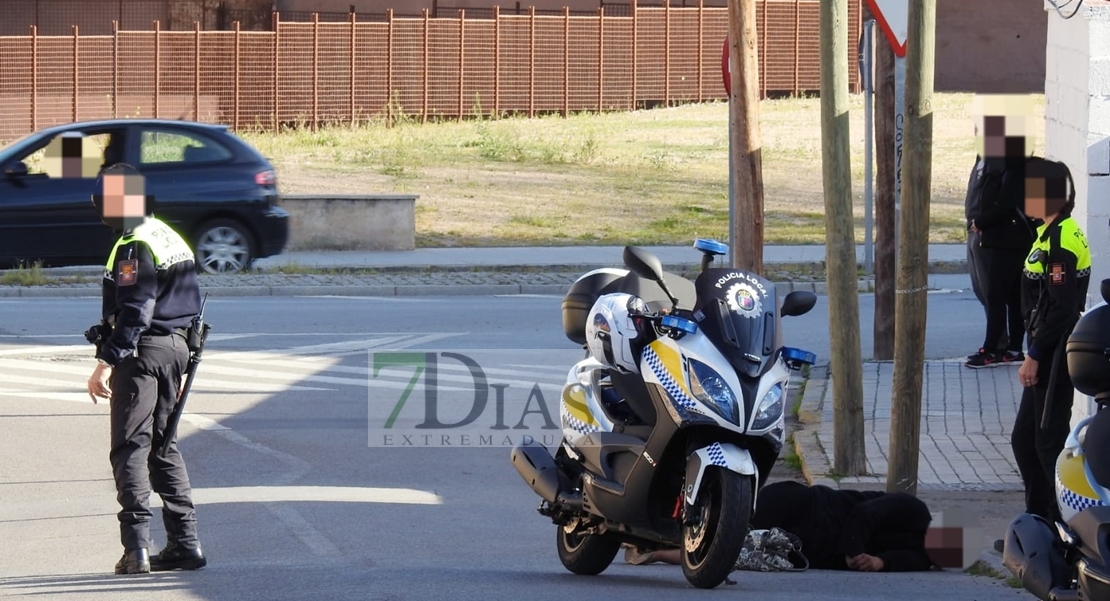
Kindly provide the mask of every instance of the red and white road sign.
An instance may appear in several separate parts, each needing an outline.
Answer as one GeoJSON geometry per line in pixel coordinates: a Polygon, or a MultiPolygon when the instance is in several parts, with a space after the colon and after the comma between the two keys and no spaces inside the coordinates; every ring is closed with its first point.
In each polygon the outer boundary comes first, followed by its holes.
{"type": "Polygon", "coordinates": [[[867,0],[868,7],[886,36],[897,57],[905,58],[908,27],[908,9],[909,0],[867,0]]]}
{"type": "Polygon", "coordinates": [[[731,97],[730,55],[729,38],[726,36],[724,43],[722,58],[722,70],[724,87],[727,95],[731,97]]]}

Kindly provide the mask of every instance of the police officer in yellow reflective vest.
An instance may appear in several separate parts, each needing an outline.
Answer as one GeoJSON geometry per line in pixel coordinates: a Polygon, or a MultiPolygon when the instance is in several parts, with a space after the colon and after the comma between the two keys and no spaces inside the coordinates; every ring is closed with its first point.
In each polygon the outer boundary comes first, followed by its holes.
{"type": "Polygon", "coordinates": [[[168,419],[178,399],[189,356],[186,333],[202,302],[192,249],[173,229],[153,216],[141,175],[121,169],[102,174],[103,194],[92,197],[103,222],[121,234],[106,263],[102,286],[103,308],[97,352],[98,364],[87,385],[94,404],[98,398],[110,399],[110,458],[121,510],[118,514],[124,554],[114,568],[117,575],[176,569],[197,569],[207,564],[199,544],[190,483],[185,464],[174,442],[164,458],[158,454],[168,419]],[[149,496],[152,488],[163,500],[162,516],[167,536],[167,545],[159,554],[151,556],[149,496]]]}
{"type": "Polygon", "coordinates": [[[1085,235],[1071,215],[1074,205],[1075,190],[1069,169],[1063,163],[1035,157],[1027,164],[1025,178],[1025,212],[1028,217],[1043,220],[1024,266],[1023,289],[1023,308],[1028,335],[1028,353],[1018,373],[1023,392],[1012,434],[1012,449],[1024,483],[1027,512],[1052,520],[1060,520],[1053,487],[1055,463],[1069,433],[1074,391],[1064,358],[1066,340],[1085,307],[1091,268],[1091,257],[1085,235]]]}

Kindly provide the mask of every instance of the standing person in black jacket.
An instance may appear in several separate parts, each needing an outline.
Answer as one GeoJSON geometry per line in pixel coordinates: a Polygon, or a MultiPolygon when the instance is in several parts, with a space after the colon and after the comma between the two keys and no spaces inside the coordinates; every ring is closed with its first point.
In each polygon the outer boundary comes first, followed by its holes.
{"type": "Polygon", "coordinates": [[[977,136],[981,141],[981,150],[971,174],[965,205],[968,231],[968,257],[973,287],[985,310],[986,330],[983,344],[977,353],[967,357],[966,367],[976,368],[1023,361],[1022,345],[1025,334],[1021,304],[1022,269],[1025,257],[1034,237],[1035,223],[1023,214],[1024,188],[1024,169],[1028,157],[1027,140],[1022,129],[1023,117],[986,114],[981,120],[981,130],[977,125],[977,136]],[[1004,335],[1007,341],[1005,353],[999,346],[1004,335]]]}
{"type": "Polygon", "coordinates": [[[98,398],[110,399],[110,457],[121,510],[118,515],[124,554],[114,568],[117,575],[176,569],[197,569],[207,564],[199,545],[190,482],[183,459],[174,441],[165,457],[159,455],[168,419],[176,404],[189,357],[186,331],[199,311],[201,301],[193,251],[173,229],[153,216],[141,175],[114,166],[103,174],[103,194],[92,197],[103,222],[121,235],[106,262],[102,287],[102,315],[96,354],[98,363],[86,386],[94,404],[98,398]],[[148,504],[151,488],[163,499],[162,515],[168,539],[165,549],[156,556],[149,556],[151,511],[148,504]]]}

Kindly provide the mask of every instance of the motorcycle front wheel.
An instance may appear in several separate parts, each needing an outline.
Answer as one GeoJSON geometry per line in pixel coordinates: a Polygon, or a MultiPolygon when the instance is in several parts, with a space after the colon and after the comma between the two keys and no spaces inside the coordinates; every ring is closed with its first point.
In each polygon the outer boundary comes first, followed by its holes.
{"type": "Polygon", "coordinates": [[[596,575],[601,573],[610,565],[620,549],[621,542],[602,534],[588,534],[580,532],[576,527],[576,522],[570,524],[557,527],[557,547],[559,558],[566,569],[575,574],[582,575],[596,575]]]}
{"type": "Polygon", "coordinates": [[[687,581],[698,588],[711,589],[721,584],[734,569],[748,531],[753,499],[753,478],[725,469],[715,467],[705,470],[697,500],[697,511],[694,523],[683,527],[682,568],[687,581]]]}

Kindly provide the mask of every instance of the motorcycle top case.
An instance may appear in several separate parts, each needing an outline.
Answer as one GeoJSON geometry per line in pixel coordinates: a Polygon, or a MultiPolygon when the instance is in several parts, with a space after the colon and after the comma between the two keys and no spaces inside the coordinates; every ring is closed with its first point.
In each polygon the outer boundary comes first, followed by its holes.
{"type": "Polygon", "coordinates": [[[715,268],[702,271],[695,282],[697,301],[694,310],[694,318],[702,330],[739,373],[754,378],[760,376],[769,368],[777,350],[781,347],[777,291],[774,283],[754,273],[728,268],[715,268]]]}

